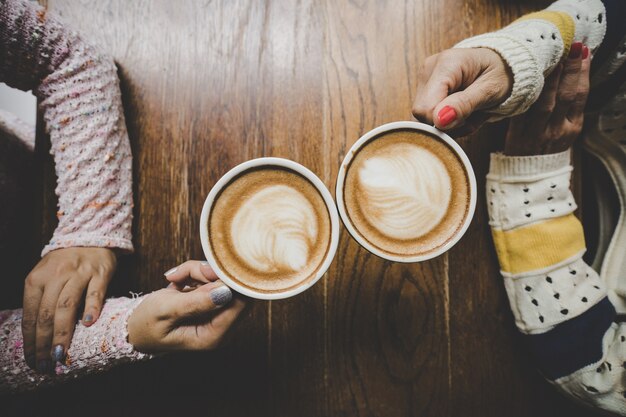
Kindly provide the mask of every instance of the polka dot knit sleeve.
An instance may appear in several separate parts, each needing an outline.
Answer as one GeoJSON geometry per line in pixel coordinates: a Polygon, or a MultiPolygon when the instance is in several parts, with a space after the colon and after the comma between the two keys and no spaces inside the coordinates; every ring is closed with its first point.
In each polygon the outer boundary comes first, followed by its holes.
{"type": "Polygon", "coordinates": [[[581,259],[586,249],[581,224],[572,212],[577,208],[570,189],[570,156],[568,152],[541,156],[507,157],[497,153],[492,155],[486,191],[490,225],[509,301],[516,323],[540,370],[550,382],[572,399],[595,407],[626,416],[626,324],[614,324],[616,316],[615,308],[607,296],[606,286],[596,272],[581,259]]]}
{"type": "Polygon", "coordinates": [[[117,70],[112,59],[84,41],[75,33],[69,30],[35,3],[21,0],[0,0],[0,80],[14,87],[26,90],[32,89],[38,98],[46,129],[50,136],[51,148],[58,180],[56,191],[59,198],[58,218],[59,223],[49,244],[44,248],[42,256],[54,249],[76,246],[108,247],[131,251],[132,191],[132,159],[122,106],[117,70]]]}
{"type": "Polygon", "coordinates": [[[544,77],[552,71],[563,56],[567,55],[572,42],[583,42],[593,54],[601,44],[606,31],[605,7],[601,0],[559,0],[543,11],[524,16],[501,30],[469,38],[458,43],[454,48],[467,48],[486,47],[498,52],[511,68],[514,80],[511,94],[506,101],[489,112],[493,114],[492,121],[525,112],[539,96],[544,84],[544,77]]]}
{"type": "Polygon", "coordinates": [[[22,310],[0,311],[0,393],[30,390],[59,383],[109,369],[115,365],[148,359],[153,356],[137,352],[127,340],[127,321],[133,311],[143,300],[144,296],[135,298],[119,298],[107,300],[98,321],[89,328],[77,323],[69,351],[63,364],[57,364],[53,375],[42,375],[30,369],[24,361],[22,335],[21,330],[22,310]]]}

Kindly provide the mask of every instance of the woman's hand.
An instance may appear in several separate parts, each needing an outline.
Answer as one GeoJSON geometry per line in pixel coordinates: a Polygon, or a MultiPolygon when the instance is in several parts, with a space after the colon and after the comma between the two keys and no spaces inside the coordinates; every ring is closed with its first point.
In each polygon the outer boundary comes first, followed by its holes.
{"type": "Polygon", "coordinates": [[[506,138],[504,154],[514,156],[560,153],[568,149],[579,135],[583,127],[584,109],[589,89],[589,79],[590,55],[587,48],[578,58],[566,58],[547,79],[543,90],[539,98],[527,112],[511,119],[506,138]]]}
{"type": "Polygon", "coordinates": [[[500,105],[510,95],[513,83],[513,77],[508,66],[498,53],[488,48],[474,48],[470,49],[450,49],[428,57],[418,72],[416,97],[413,106],[413,115],[420,121],[431,124],[442,130],[451,130],[460,135],[468,134],[477,129],[488,119],[488,115],[478,111],[500,105]]]}
{"type": "Polygon", "coordinates": [[[216,348],[245,306],[244,300],[238,297],[233,299],[233,293],[217,277],[208,264],[197,261],[189,261],[167,272],[166,277],[171,283],[169,287],[152,293],[135,309],[128,320],[129,341],[137,350],[145,352],[158,352],[178,350],[208,350],[216,348]]]}
{"type": "Polygon", "coordinates": [[[55,250],[44,256],[26,278],[24,291],[22,328],[24,343],[24,356],[28,365],[40,372],[50,372],[54,367],[56,361],[62,361],[70,346],[80,307],[84,301],[83,324],[88,327],[97,320],[101,311],[108,285],[114,273],[117,263],[116,256],[112,250],[105,248],[76,247],[55,250]]]}

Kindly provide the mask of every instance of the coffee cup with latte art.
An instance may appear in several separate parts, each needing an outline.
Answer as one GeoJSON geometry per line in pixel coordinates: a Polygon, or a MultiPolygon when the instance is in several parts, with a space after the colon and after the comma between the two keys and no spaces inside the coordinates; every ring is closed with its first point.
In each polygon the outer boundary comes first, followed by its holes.
{"type": "Polygon", "coordinates": [[[250,297],[269,300],[285,298],[301,293],[316,283],[324,274],[330,265],[336,253],[339,235],[339,218],[333,198],[321,180],[309,170],[296,162],[279,158],[259,158],[242,163],[231,170],[218,181],[207,197],[201,214],[200,233],[203,250],[209,263],[219,278],[231,288],[250,297]]]}
{"type": "Polygon", "coordinates": [[[374,254],[386,259],[399,262],[418,262],[433,258],[449,250],[464,234],[472,220],[476,203],[476,180],[469,160],[461,147],[446,134],[431,126],[415,122],[396,122],[381,126],[365,134],[349,150],[340,168],[336,188],[336,196],[339,213],[348,231],[359,244],[374,254]]]}

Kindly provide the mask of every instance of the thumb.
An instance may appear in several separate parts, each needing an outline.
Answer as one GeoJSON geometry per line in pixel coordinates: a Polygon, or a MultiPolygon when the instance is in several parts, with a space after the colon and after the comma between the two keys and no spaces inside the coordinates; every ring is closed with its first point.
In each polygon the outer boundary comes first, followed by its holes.
{"type": "Polygon", "coordinates": [[[443,130],[448,130],[462,126],[465,122],[475,111],[491,107],[499,103],[501,100],[498,93],[498,88],[494,86],[492,81],[488,81],[484,79],[479,78],[463,90],[451,94],[445,98],[435,107],[433,115],[433,120],[436,127],[443,130]]]}
{"type": "Polygon", "coordinates": [[[227,304],[231,301],[233,295],[231,290],[222,281],[216,281],[201,286],[192,291],[175,293],[171,296],[167,307],[175,318],[184,318],[197,316],[205,314],[227,304]]]}

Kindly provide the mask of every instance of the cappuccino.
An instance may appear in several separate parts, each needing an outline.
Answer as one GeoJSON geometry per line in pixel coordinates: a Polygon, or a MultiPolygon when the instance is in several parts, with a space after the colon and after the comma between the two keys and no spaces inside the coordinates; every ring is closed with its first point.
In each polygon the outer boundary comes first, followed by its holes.
{"type": "MultiPolygon", "coordinates": [[[[399,127],[395,129],[386,129],[354,146],[341,169],[337,192],[341,215],[349,231],[363,246],[382,257],[393,260],[409,262],[431,258],[445,251],[460,238],[471,218],[475,201],[475,183],[473,173],[469,173],[457,149],[436,135],[422,129],[399,127]]],[[[409,126],[422,124],[406,122],[409,126]]]]}
{"type": "MultiPolygon", "coordinates": [[[[239,173],[223,185],[212,201],[206,224],[209,250],[208,259],[214,261],[219,271],[223,274],[222,279],[255,294],[278,294],[308,287],[323,275],[334,255],[338,231],[338,218],[334,206],[330,206],[318,188],[303,174],[287,167],[269,164],[256,166],[239,173]]],[[[326,188],[327,199],[332,200],[326,188]]]]}

